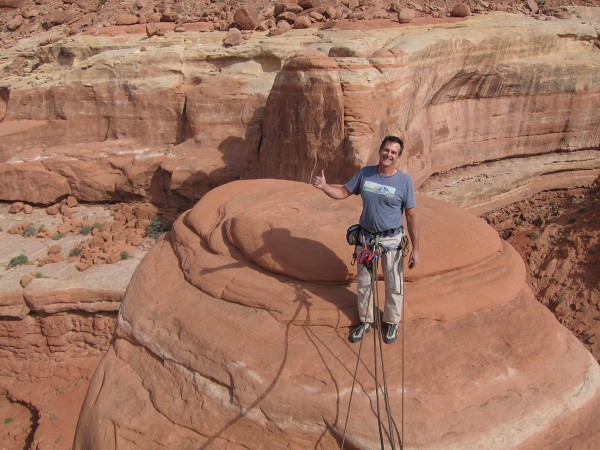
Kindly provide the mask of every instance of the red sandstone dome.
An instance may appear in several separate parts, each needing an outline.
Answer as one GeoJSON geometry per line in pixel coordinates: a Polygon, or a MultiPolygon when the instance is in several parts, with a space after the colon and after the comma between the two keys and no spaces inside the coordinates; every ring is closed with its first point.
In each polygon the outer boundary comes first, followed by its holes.
{"type": "MultiPolygon", "coordinates": [[[[338,448],[344,426],[359,346],[347,343],[348,327],[356,321],[354,270],[349,264],[351,249],[344,241],[344,231],[358,216],[359,199],[336,203],[305,184],[275,180],[238,181],[213,190],[176,222],[171,232],[154,247],[138,267],[121,308],[114,342],[95,373],[82,410],[75,440],[75,448],[253,448],[338,448]]],[[[600,403],[600,368],[588,352],[532,295],[525,283],[525,266],[511,246],[503,242],[485,222],[453,206],[425,197],[418,197],[422,226],[422,265],[408,273],[405,332],[404,437],[407,448],[557,448],[598,444],[596,411],[600,403]]],[[[371,345],[363,346],[345,442],[353,448],[375,448],[378,444],[371,345]]],[[[398,423],[401,412],[402,342],[384,348],[390,404],[398,423]]]]}

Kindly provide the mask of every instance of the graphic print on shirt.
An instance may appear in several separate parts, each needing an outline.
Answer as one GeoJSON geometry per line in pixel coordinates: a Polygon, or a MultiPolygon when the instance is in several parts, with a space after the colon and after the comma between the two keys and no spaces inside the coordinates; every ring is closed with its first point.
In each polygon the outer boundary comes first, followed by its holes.
{"type": "Polygon", "coordinates": [[[384,185],[367,180],[364,184],[363,189],[364,191],[382,195],[384,195],[389,198],[393,198],[397,189],[394,187],[384,185]]]}

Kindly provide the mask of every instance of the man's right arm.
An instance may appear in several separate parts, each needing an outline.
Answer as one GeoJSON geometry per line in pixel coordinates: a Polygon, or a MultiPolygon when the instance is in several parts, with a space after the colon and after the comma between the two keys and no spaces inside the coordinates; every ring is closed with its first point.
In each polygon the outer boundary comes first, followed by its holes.
{"type": "Polygon", "coordinates": [[[330,185],[326,183],[325,175],[323,169],[321,175],[322,176],[315,176],[312,181],[313,186],[318,189],[322,190],[325,194],[331,198],[338,200],[344,199],[350,196],[351,192],[343,185],[339,186],[330,185]]]}

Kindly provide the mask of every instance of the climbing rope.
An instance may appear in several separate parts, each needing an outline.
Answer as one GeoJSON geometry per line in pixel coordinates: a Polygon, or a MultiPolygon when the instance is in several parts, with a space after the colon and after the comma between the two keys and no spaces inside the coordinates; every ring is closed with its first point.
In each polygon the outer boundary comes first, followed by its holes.
{"type": "MultiPolygon", "coordinates": [[[[369,300],[366,306],[366,310],[372,307],[373,313],[374,326],[377,330],[374,334],[374,366],[375,388],[378,426],[381,449],[384,450],[384,429],[381,418],[381,411],[379,398],[381,387],[379,381],[377,347],[379,345],[383,384],[383,392],[385,408],[388,419],[388,428],[387,432],[392,449],[395,450],[394,423],[389,400],[389,395],[383,353],[383,344],[381,318],[379,312],[379,301],[377,277],[377,269],[382,247],[379,242],[379,236],[377,236],[371,254],[367,250],[368,244],[365,243],[365,248],[357,258],[369,271],[371,275],[371,287],[369,295],[369,300]]],[[[400,450],[403,450],[404,434],[404,339],[404,300],[402,306],[402,367],[401,382],[402,386],[401,415],[401,432],[397,433],[400,440],[400,450]]],[[[357,374],[362,349],[363,339],[361,339],[357,356],[357,361],[354,372],[352,385],[341,444],[341,449],[344,449],[347,430],[354,390],[356,384],[357,374]]],[[[401,289],[404,294],[404,280],[401,276],[401,289]]],[[[398,264],[404,263],[402,253],[398,264]]]]}
{"type": "MultiPolygon", "coordinates": [[[[379,301],[377,277],[377,269],[379,258],[377,254],[373,266],[371,293],[374,292],[373,313],[374,319],[377,324],[378,333],[374,333],[375,376],[376,386],[377,406],[378,418],[381,446],[382,450],[384,447],[383,443],[382,428],[380,416],[379,397],[379,379],[377,375],[377,342],[379,345],[379,349],[381,356],[381,361],[382,375],[384,386],[384,397],[386,412],[388,419],[388,427],[389,439],[393,450],[395,450],[395,442],[393,430],[393,420],[389,400],[383,353],[383,342],[382,335],[381,318],[379,314],[379,301]]],[[[376,241],[377,248],[379,238],[377,236],[376,241]]]]}

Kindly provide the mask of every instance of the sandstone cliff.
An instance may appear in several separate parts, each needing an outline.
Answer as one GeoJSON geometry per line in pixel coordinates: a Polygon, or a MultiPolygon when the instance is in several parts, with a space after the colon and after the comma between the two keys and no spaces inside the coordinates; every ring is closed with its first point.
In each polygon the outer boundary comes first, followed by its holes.
{"type": "MultiPolygon", "coordinates": [[[[156,204],[189,207],[210,188],[238,178],[275,177],[306,181],[313,170],[326,169],[331,181],[343,181],[357,167],[373,161],[373,152],[384,133],[402,134],[407,140],[408,168],[420,185],[432,176],[476,164],[561,153],[562,166],[519,170],[520,177],[494,179],[494,191],[462,202],[463,206],[485,204],[489,211],[496,197],[502,203],[510,202],[510,190],[536,190],[536,181],[549,173],[562,175],[561,185],[590,183],[598,172],[599,76],[600,57],[596,45],[600,20],[596,8],[578,8],[570,19],[542,21],[529,17],[498,13],[461,19],[357,30],[296,30],[278,37],[256,32],[239,46],[223,47],[224,34],[188,32],[147,37],[134,34],[115,37],[81,35],[65,38],[54,30],[21,41],[1,58],[7,67],[26,60],[27,71],[19,74],[5,73],[0,82],[0,199],[49,203],[70,193],[83,201],[150,200],[156,204]]],[[[453,187],[460,175],[442,183],[453,187]]],[[[437,194],[445,188],[431,187],[427,190],[437,194]]],[[[546,179],[540,186],[552,186],[546,179]]]]}
{"type": "MultiPolygon", "coordinates": [[[[158,206],[184,210],[212,188],[238,178],[272,177],[306,180],[314,170],[326,169],[329,181],[342,181],[357,167],[373,160],[373,151],[383,133],[398,133],[407,138],[408,169],[416,178],[422,192],[482,213],[545,189],[587,185],[599,171],[598,54],[598,11],[593,8],[577,8],[565,19],[493,14],[466,19],[415,20],[409,25],[338,24],[333,30],[294,30],[280,37],[257,31],[239,46],[226,48],[222,44],[225,33],[184,32],[148,37],[140,27],[106,27],[105,35],[69,35],[57,27],[18,42],[0,55],[0,199],[48,204],[70,195],[87,202],[146,200],[158,206]]],[[[136,260],[81,275],[63,262],[52,265],[24,289],[19,278],[32,268],[1,270],[0,337],[3,358],[1,394],[31,408],[34,433],[23,439],[42,448],[59,448],[73,436],[73,422],[64,422],[81,400],[95,364],[108,345],[121,298],[136,260]]],[[[327,246],[336,241],[335,257],[320,261],[324,244],[308,246],[307,261],[297,261],[295,252],[277,256],[265,254],[247,237],[262,229],[253,214],[233,221],[226,241],[243,264],[262,266],[269,280],[276,274],[300,280],[298,298],[304,298],[306,289],[336,301],[334,310],[319,303],[311,320],[328,324],[339,309],[338,330],[352,321],[352,286],[337,293],[304,283],[334,279],[340,284],[349,274],[345,247],[338,242],[339,224],[325,233],[327,246]]],[[[577,350],[565,379],[548,381],[546,393],[558,387],[564,394],[558,403],[526,411],[542,411],[539,423],[517,425],[517,445],[531,435],[531,448],[563,447],[551,431],[544,442],[532,429],[560,425],[568,443],[590,442],[584,431],[598,429],[585,407],[592,384],[582,382],[582,397],[567,392],[586,369],[586,358],[577,350]]],[[[414,337],[438,341],[470,332],[472,323],[451,321],[458,328],[418,328],[413,320],[414,337]]],[[[256,315],[268,306],[279,323],[286,323],[281,306],[253,294],[256,315]]],[[[538,370],[560,371],[557,357],[536,350],[538,370]]],[[[340,421],[329,410],[315,428],[333,430],[328,436],[338,436],[340,421]]],[[[4,263],[22,244],[1,231],[4,263]]],[[[449,375],[478,370],[477,366],[456,368],[441,355],[429,367],[448,366],[449,375]]],[[[252,275],[245,274],[229,288],[264,289],[252,275]]],[[[291,239],[283,226],[269,237],[269,245],[280,248],[291,239]]],[[[535,345],[519,323],[515,337],[525,353],[535,345]]],[[[510,304],[543,316],[541,328],[555,326],[545,312],[515,301],[510,304]]],[[[256,412],[245,399],[234,404],[240,417],[256,412]]],[[[168,437],[147,438],[152,445],[171,445],[168,437]]],[[[453,388],[444,386],[441,402],[447,406],[453,388]]],[[[206,431],[193,429],[191,440],[207,439],[206,431]]],[[[203,278],[199,284],[216,282],[214,295],[225,280],[203,278]]],[[[441,318],[450,319],[444,304],[434,305],[441,318]]],[[[274,352],[275,365],[285,360],[287,353],[274,352]]],[[[339,417],[344,413],[345,393],[339,396],[339,417]]],[[[241,294],[228,291],[227,302],[237,301],[241,294]]],[[[353,351],[346,348],[343,363],[347,368],[353,351]]],[[[579,348],[559,331],[558,339],[579,348]]],[[[480,353],[496,354],[496,343],[480,353]]],[[[488,323],[496,318],[487,316],[474,322],[488,323]]],[[[288,424],[269,408],[276,422],[288,424]]],[[[505,404],[501,395],[488,403],[505,404]]],[[[321,351],[317,343],[300,344],[321,351]]],[[[496,429],[487,436],[506,436],[496,429]]],[[[282,289],[283,298],[297,293],[282,289]]],[[[514,373],[506,368],[506,384],[514,373]]],[[[536,339],[547,335],[535,328],[536,339]]],[[[121,357],[127,344],[120,339],[121,357]]],[[[97,433],[87,428],[80,436],[97,433]]],[[[165,242],[160,252],[171,252],[165,242]]],[[[412,356],[426,348],[415,347],[412,356]]]]}
{"type": "MultiPolygon", "coordinates": [[[[339,232],[340,224],[351,224],[360,209],[357,199],[336,203],[305,184],[272,180],[235,182],[213,190],[177,221],[172,231],[151,250],[134,275],[119,314],[114,342],[95,373],[83,407],[74,448],[233,448],[337,448],[343,432],[358,349],[347,342],[348,326],[356,321],[354,271],[349,264],[351,250],[339,232]]],[[[390,400],[398,427],[402,404],[401,370],[405,369],[404,436],[406,448],[591,448],[599,443],[597,409],[600,402],[600,368],[588,352],[532,295],[525,283],[525,268],[517,253],[483,221],[450,205],[420,196],[424,263],[407,274],[405,368],[402,364],[402,342],[383,348],[390,400]]],[[[373,347],[368,339],[363,346],[346,439],[351,448],[374,448],[379,442],[375,415],[373,347]]]]}

